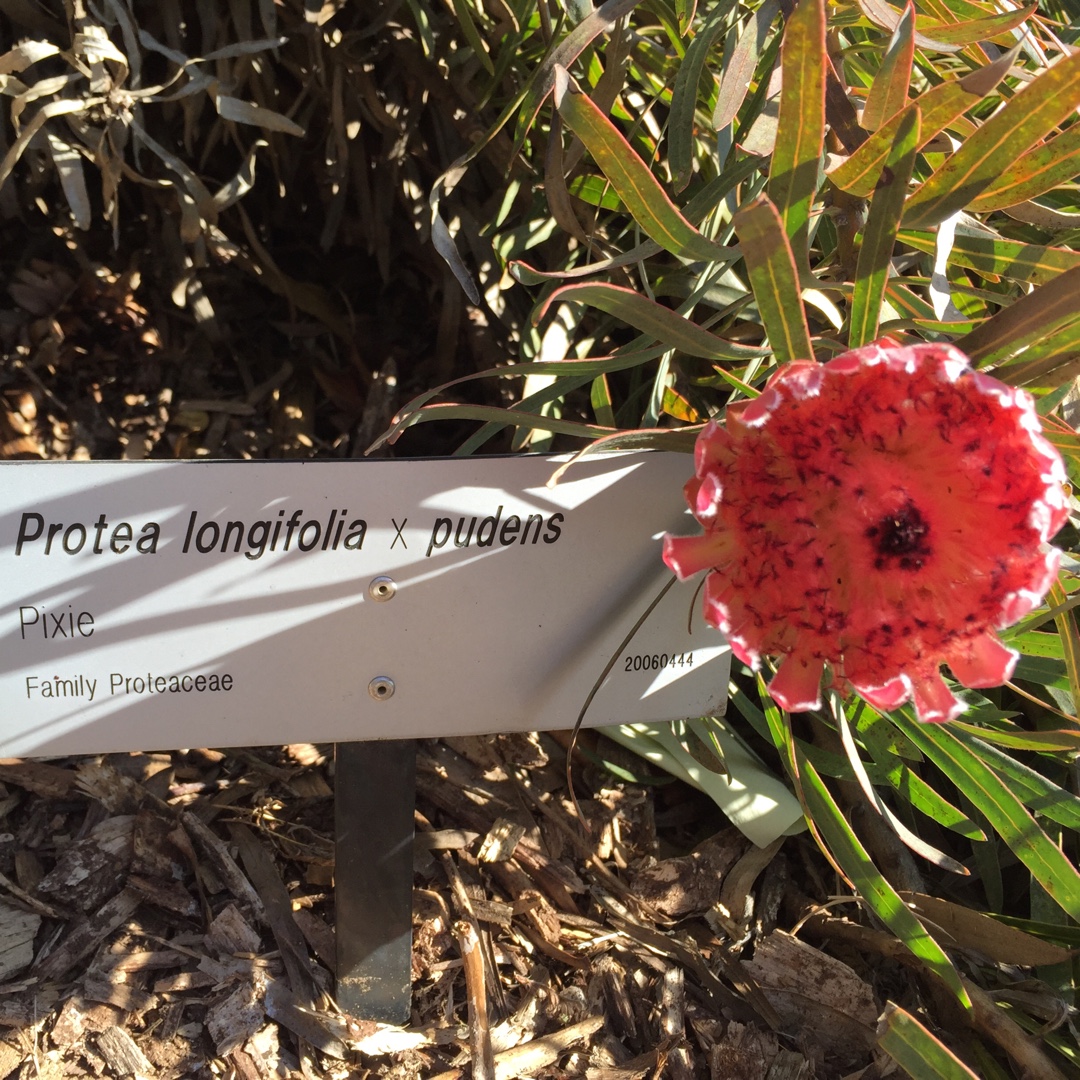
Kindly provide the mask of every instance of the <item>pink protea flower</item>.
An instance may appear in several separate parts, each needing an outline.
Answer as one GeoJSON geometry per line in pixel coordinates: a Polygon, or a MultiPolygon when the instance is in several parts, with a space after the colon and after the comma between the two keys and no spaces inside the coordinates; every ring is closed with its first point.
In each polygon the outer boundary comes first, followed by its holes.
{"type": "Polygon", "coordinates": [[[1065,471],[1058,454],[1044,438],[1030,396],[970,368],[966,357],[951,345],[921,344],[903,348],[885,339],[822,364],[798,361],[776,372],[758,399],[728,407],[725,426],[709,423],[696,441],[696,476],[686,486],[687,501],[706,533],[696,537],[665,536],[663,558],[681,579],[708,568],[704,589],[705,617],[726,633],[736,656],[756,668],[763,653],[784,657],[768,690],[789,712],[819,708],[822,671],[828,662],[840,689],[853,688],[878,709],[893,709],[912,697],[922,721],[949,721],[963,710],[938,673],[943,662],[966,687],[993,687],[1010,678],[1017,657],[994,633],[1037,607],[1055,577],[1060,554],[1046,543],[1066,521],[1065,471]]]}

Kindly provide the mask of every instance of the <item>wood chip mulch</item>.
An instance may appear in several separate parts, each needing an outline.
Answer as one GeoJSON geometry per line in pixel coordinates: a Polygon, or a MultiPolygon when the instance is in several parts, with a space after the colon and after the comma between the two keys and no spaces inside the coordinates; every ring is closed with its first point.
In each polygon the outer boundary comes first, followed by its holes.
{"type": "Polygon", "coordinates": [[[899,962],[838,945],[818,948],[857,908],[818,909],[833,887],[825,864],[805,837],[789,838],[762,852],[724,822],[711,804],[680,784],[622,782],[583,761],[573,771],[584,828],[566,791],[564,739],[536,734],[429,741],[418,745],[412,1017],[404,1029],[343,1015],[334,1004],[333,748],[308,746],[0,762],[0,1077],[361,1077],[586,1077],[590,1080],[850,1077],[870,1080],[891,1070],[874,1048],[875,1023],[887,997],[917,1007],[921,990],[899,962]]]}

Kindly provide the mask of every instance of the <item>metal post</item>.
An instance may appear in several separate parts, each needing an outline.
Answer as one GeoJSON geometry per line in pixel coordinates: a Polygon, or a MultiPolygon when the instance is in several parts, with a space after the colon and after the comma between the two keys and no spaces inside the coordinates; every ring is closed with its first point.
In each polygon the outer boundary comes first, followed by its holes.
{"type": "Polygon", "coordinates": [[[337,743],[335,778],[335,904],[337,979],[337,1001],[343,1011],[356,1018],[398,1025],[409,1023],[411,1004],[411,934],[416,740],[337,743]]]}

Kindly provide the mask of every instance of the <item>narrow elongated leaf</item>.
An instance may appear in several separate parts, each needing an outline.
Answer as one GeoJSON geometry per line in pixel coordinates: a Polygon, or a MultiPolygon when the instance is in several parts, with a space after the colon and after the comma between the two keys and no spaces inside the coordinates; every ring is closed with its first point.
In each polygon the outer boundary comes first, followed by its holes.
{"type": "Polygon", "coordinates": [[[520,113],[516,149],[520,148],[544,101],[554,88],[557,67],[569,68],[597,37],[611,30],[617,21],[630,13],[642,0],[607,0],[582,20],[559,42],[548,52],[531,79],[520,113]]]}
{"type": "Polygon", "coordinates": [[[1017,27],[1037,11],[1039,4],[1033,3],[1028,7],[1020,10],[1001,13],[964,21],[923,23],[922,30],[931,38],[941,43],[963,46],[969,45],[999,36],[1017,27]]]}
{"type": "Polygon", "coordinates": [[[977,1076],[938,1039],[912,1015],[890,1001],[886,1006],[878,1027],[878,1044],[908,1075],[925,1080],[978,1080],[977,1076]]]}
{"type": "Polygon", "coordinates": [[[925,841],[905,825],[881,798],[871,781],[854,740],[844,706],[834,703],[833,714],[837,721],[840,732],[842,744],[851,764],[853,773],[869,803],[885,820],[904,844],[917,854],[940,868],[966,877],[971,872],[960,863],[925,841]]]}
{"type": "Polygon", "coordinates": [[[915,162],[920,136],[921,112],[916,108],[906,114],[897,131],[896,138],[871,203],[858,260],[851,306],[849,345],[854,349],[877,338],[881,309],[900,216],[915,162]]]}
{"type": "Polygon", "coordinates": [[[397,415],[391,428],[378,439],[367,452],[376,449],[410,424],[409,416],[456,386],[486,378],[524,378],[530,375],[555,375],[562,392],[569,392],[566,386],[567,379],[577,379],[584,383],[612,372],[629,369],[657,358],[666,350],[661,346],[653,349],[629,351],[613,356],[580,360],[541,361],[496,367],[455,379],[426,391],[409,401],[397,415]]]}
{"type": "Polygon", "coordinates": [[[779,0],[766,0],[747,21],[739,37],[723,75],[712,120],[714,129],[720,130],[728,126],[735,118],[741,108],[753,79],[768,32],[780,9],[779,0]]]}
{"type": "Polygon", "coordinates": [[[1080,752],[1080,729],[1045,730],[1033,732],[1025,732],[1018,730],[1014,732],[999,731],[957,721],[953,724],[959,729],[990,743],[1019,750],[1042,752],[1055,751],[1080,752]]]}
{"type": "Polygon", "coordinates": [[[969,205],[972,212],[988,211],[1011,206],[1027,201],[1073,179],[1080,171],[1080,124],[1074,123],[1069,129],[1029,151],[1014,162],[1009,163],[987,189],[969,205]]]}
{"type": "MultiPolygon", "coordinates": [[[[896,30],[902,16],[884,0],[857,0],[859,7],[869,20],[875,24],[892,32],[896,30]]],[[[960,46],[937,40],[916,30],[915,35],[915,44],[922,48],[942,52],[955,52],[959,50],[960,46]]]]}
{"type": "Polygon", "coordinates": [[[732,0],[722,0],[711,14],[706,24],[691,42],[678,69],[674,86],[668,123],[669,157],[672,172],[673,186],[676,192],[683,191],[692,176],[692,153],[698,92],[702,74],[710,51],[719,35],[724,31],[732,0]]]}
{"type": "Polygon", "coordinates": [[[869,131],[875,131],[887,120],[901,110],[907,103],[914,52],[915,9],[910,0],[893,34],[880,67],[868,92],[862,115],[862,126],[869,131]]]}
{"type": "Polygon", "coordinates": [[[1034,817],[1003,781],[971,746],[971,737],[942,725],[920,725],[901,712],[892,714],[893,722],[908,735],[953,783],[962,790],[1046,891],[1074,919],[1080,921],[1080,874],[1043,830],[1034,817]]]}
{"type": "Polygon", "coordinates": [[[952,962],[893,888],[879,872],[810,761],[795,746],[795,756],[806,808],[828,849],[852,885],[878,918],[949,987],[964,1006],[970,1006],[968,995],[952,962]]]}
{"type": "Polygon", "coordinates": [[[664,345],[690,355],[724,362],[739,361],[744,363],[765,354],[765,350],[727,342],[632,289],[607,283],[569,284],[554,291],[534,317],[534,321],[541,320],[551,304],[570,301],[588,304],[616,317],[638,330],[651,336],[664,345]]]}
{"type": "MultiPolygon", "coordinates": [[[[952,263],[969,268],[985,276],[1003,277],[1013,281],[1039,285],[1051,280],[1067,270],[1080,265],[1080,253],[1067,248],[1033,244],[997,238],[988,234],[961,233],[957,231],[949,258],[952,263]]],[[[897,238],[904,243],[932,255],[935,249],[935,233],[901,229],[897,238]]]]}
{"type": "Polygon", "coordinates": [[[489,406],[455,403],[441,403],[423,407],[410,413],[406,421],[394,427],[394,431],[387,441],[393,443],[406,428],[422,423],[449,420],[480,420],[518,428],[535,429],[584,438],[592,440],[608,435],[619,434],[610,429],[538,414],[489,406]]]}
{"type": "Polygon", "coordinates": [[[1055,64],[1030,83],[964,141],[960,147],[908,200],[903,223],[908,228],[928,228],[966,206],[996,178],[1004,162],[1014,160],[1054,129],[1080,105],[1080,55],[1080,50],[1055,64]]]}
{"type": "Polygon", "coordinates": [[[646,234],[667,251],[684,258],[708,261],[731,261],[738,253],[708,239],[690,224],[674,204],[644,163],[614,125],[581,90],[564,69],[559,69],[556,82],[555,99],[560,115],[587,148],[635,220],[646,234]]]}
{"type": "Polygon", "coordinates": [[[784,363],[797,359],[813,359],[813,352],[805,311],[800,293],[798,273],[792,251],[777,209],[766,196],[759,196],[755,201],[740,210],[733,219],[747,267],[748,275],[770,344],[778,363],[784,363]]]}
{"type": "Polygon", "coordinates": [[[697,6],[697,0],[676,0],[676,13],[678,20],[678,25],[680,34],[684,35],[688,34],[693,21],[697,6]]]}
{"type": "MultiPolygon", "coordinates": [[[[990,93],[1008,71],[1016,57],[1016,48],[994,62],[959,79],[948,81],[925,92],[904,108],[909,110],[918,107],[922,112],[921,139],[923,146],[960,116],[990,93]]],[[[862,197],[868,196],[873,190],[902,120],[902,113],[893,116],[842,163],[828,173],[829,179],[840,189],[862,197]]]]}
{"type": "Polygon", "coordinates": [[[495,75],[495,70],[488,51],[487,46],[478,31],[469,6],[469,0],[454,0],[452,8],[464,35],[479,62],[490,75],[495,75]]]}
{"type": "Polygon", "coordinates": [[[979,366],[990,365],[1018,352],[1033,341],[1050,336],[1053,332],[1077,318],[1077,291],[1080,287],[1080,267],[1075,267],[1006,306],[974,330],[957,341],[957,345],[979,366]]]}
{"type": "Polygon", "coordinates": [[[800,275],[810,275],[807,240],[810,209],[816,193],[825,132],[825,88],[827,61],[825,43],[825,0],[801,0],[788,20],[781,52],[782,82],[777,130],[770,171],[768,196],[779,212],[800,275]]]}

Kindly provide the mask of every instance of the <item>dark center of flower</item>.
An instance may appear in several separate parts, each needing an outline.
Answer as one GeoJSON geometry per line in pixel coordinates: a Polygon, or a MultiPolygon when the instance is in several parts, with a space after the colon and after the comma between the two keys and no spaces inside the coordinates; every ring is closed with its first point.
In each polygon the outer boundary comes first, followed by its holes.
{"type": "Polygon", "coordinates": [[[875,568],[884,569],[890,559],[895,559],[900,568],[908,570],[920,569],[931,552],[928,542],[929,526],[926,520],[915,505],[910,501],[898,510],[885,516],[876,524],[866,529],[866,537],[872,541],[876,553],[875,568]]]}

